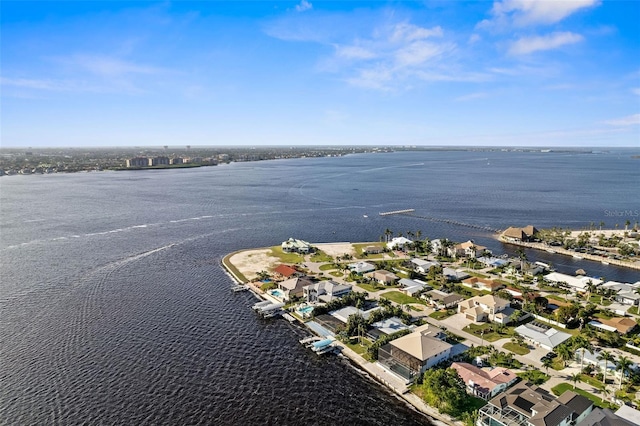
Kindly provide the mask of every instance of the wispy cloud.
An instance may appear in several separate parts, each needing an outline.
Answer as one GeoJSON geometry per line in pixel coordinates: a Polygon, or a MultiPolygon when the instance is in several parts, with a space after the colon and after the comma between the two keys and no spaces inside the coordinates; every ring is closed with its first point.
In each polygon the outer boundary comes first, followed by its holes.
{"type": "Polygon", "coordinates": [[[298,12],[303,12],[307,10],[309,10],[313,8],[312,4],[306,0],[302,0],[301,3],[295,6],[295,10],[298,12]]]}
{"type": "Polygon", "coordinates": [[[481,21],[478,25],[479,28],[492,29],[504,29],[513,26],[520,27],[536,25],[543,25],[554,24],[581,10],[597,6],[600,4],[600,0],[566,0],[562,1],[544,0],[503,0],[501,1],[495,1],[490,12],[492,18],[481,21]]]}
{"type": "Polygon", "coordinates": [[[487,97],[488,97],[488,93],[484,92],[475,92],[477,93],[473,93],[457,97],[457,98],[453,99],[458,102],[465,102],[474,100],[479,99],[483,99],[487,97]]]}
{"type": "Polygon", "coordinates": [[[611,126],[620,127],[627,127],[636,125],[640,125],[640,114],[634,114],[627,116],[618,118],[605,121],[604,123],[611,126]]]}
{"type": "Polygon", "coordinates": [[[120,76],[132,74],[142,74],[149,75],[167,72],[167,70],[161,68],[137,63],[114,57],[97,55],[75,55],[70,57],[60,59],[60,61],[78,67],[96,75],[107,77],[120,76]]]}
{"type": "Polygon", "coordinates": [[[635,87],[637,88],[632,88],[631,91],[633,94],[638,95],[640,96],[640,87],[635,87]]]}
{"type": "Polygon", "coordinates": [[[524,37],[519,39],[512,43],[509,49],[509,53],[513,55],[524,55],[536,52],[555,49],[565,45],[578,43],[584,39],[581,35],[570,32],[557,32],[542,36],[524,37]]]}

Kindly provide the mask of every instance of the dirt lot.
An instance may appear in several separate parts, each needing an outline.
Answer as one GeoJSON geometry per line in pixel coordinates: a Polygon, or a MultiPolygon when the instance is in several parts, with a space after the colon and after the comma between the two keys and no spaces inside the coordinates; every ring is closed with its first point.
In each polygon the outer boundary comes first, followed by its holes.
{"type": "MultiPolygon", "coordinates": [[[[228,259],[249,281],[257,278],[257,274],[261,271],[269,271],[282,262],[279,258],[269,255],[271,248],[262,248],[264,249],[246,250],[235,254],[228,259]]],[[[323,243],[314,245],[327,254],[331,256],[341,256],[345,254],[355,255],[355,251],[350,243],[323,243]]]]}

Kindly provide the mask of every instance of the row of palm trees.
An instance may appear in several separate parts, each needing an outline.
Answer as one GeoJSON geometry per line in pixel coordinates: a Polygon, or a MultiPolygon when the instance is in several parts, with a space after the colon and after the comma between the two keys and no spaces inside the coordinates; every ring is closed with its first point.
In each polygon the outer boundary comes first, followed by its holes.
{"type": "MultiPolygon", "coordinates": [[[[569,377],[574,383],[574,390],[576,382],[580,379],[580,374],[583,370],[584,362],[584,356],[586,351],[593,352],[593,345],[585,337],[578,335],[573,338],[571,344],[564,344],[557,347],[555,351],[566,366],[566,361],[570,360],[578,350],[581,351],[581,357],[580,372],[573,374],[569,377]]],[[[597,357],[598,361],[605,361],[605,365],[603,373],[603,383],[606,394],[606,384],[608,368],[608,364],[614,364],[616,371],[620,371],[620,376],[618,389],[622,389],[623,378],[628,373],[633,362],[631,359],[625,356],[621,356],[616,359],[614,355],[609,352],[602,350],[597,357]]],[[[548,369],[552,366],[553,361],[550,357],[543,360],[543,366],[548,374],[548,369]]]]}

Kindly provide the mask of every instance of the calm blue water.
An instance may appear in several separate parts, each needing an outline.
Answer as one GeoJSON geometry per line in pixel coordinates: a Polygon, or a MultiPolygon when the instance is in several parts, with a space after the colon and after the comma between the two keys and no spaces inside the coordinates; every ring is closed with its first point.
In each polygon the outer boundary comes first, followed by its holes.
{"type": "MultiPolygon", "coordinates": [[[[605,154],[474,152],[430,152],[357,155],[345,157],[242,163],[200,169],[10,177],[0,178],[0,384],[0,424],[348,424],[421,424],[427,421],[341,360],[319,358],[297,344],[304,331],[281,321],[260,321],[248,307],[255,301],[250,295],[230,292],[231,281],[220,268],[220,258],[233,250],[274,245],[292,236],[314,242],[378,240],[389,227],[394,233],[421,230],[424,236],[462,241],[470,238],[498,252],[513,252],[480,227],[503,229],[512,225],[587,227],[591,222],[623,227],[625,218],[610,216],[613,211],[640,211],[640,163],[628,150],[605,154]],[[378,212],[410,208],[431,220],[402,216],[379,217],[378,212]],[[445,223],[446,219],[476,227],[445,223]]],[[[572,272],[581,267],[592,275],[630,282],[640,280],[639,272],[532,251],[528,257],[552,262],[560,271],[572,272]]]]}

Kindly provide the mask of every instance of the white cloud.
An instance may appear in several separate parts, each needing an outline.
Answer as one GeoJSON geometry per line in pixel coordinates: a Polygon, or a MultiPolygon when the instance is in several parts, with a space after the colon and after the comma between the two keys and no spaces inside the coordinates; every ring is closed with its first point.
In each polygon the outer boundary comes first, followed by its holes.
{"type": "Polygon", "coordinates": [[[439,26],[428,28],[420,27],[407,23],[401,23],[394,26],[393,32],[390,38],[391,42],[408,41],[421,40],[432,37],[443,37],[443,29],[439,26]]]}
{"type": "Polygon", "coordinates": [[[312,9],[313,7],[311,3],[306,0],[302,0],[301,3],[295,6],[295,10],[299,12],[301,12],[312,9]]]}
{"type": "Polygon", "coordinates": [[[481,36],[479,34],[473,33],[469,38],[468,43],[470,44],[474,44],[480,41],[481,40],[481,36]]]}
{"type": "Polygon", "coordinates": [[[368,49],[364,48],[360,46],[341,46],[335,45],[336,52],[336,56],[348,59],[371,59],[377,56],[374,52],[368,49]]]}
{"type": "Polygon", "coordinates": [[[551,50],[565,45],[578,43],[584,39],[581,35],[570,32],[557,32],[543,36],[524,37],[519,39],[512,43],[508,53],[515,55],[523,55],[532,53],[538,51],[551,50]]]}
{"type": "Polygon", "coordinates": [[[424,63],[454,49],[454,44],[436,44],[428,42],[420,41],[418,42],[414,42],[397,50],[395,53],[395,62],[397,67],[403,67],[423,64],[424,63]]]}
{"type": "Polygon", "coordinates": [[[567,17],[583,9],[594,7],[600,4],[600,0],[564,0],[560,1],[550,0],[503,0],[494,2],[491,11],[492,18],[484,20],[477,25],[481,28],[502,28],[514,25],[520,27],[542,24],[544,25],[553,24],[561,21],[567,17]]]}
{"type": "Polygon", "coordinates": [[[605,121],[604,123],[611,126],[620,127],[626,127],[636,125],[640,125],[640,113],[631,115],[615,119],[605,121]]]}
{"type": "Polygon", "coordinates": [[[157,74],[165,71],[161,69],[145,65],[142,65],[107,56],[89,55],[76,55],[64,61],[78,66],[94,74],[104,76],[119,76],[129,74],[157,74]]]}
{"type": "Polygon", "coordinates": [[[632,88],[631,91],[633,94],[638,95],[640,96],[640,87],[636,87],[638,88],[632,88]]]}

